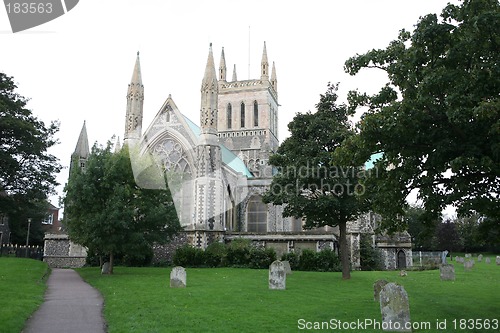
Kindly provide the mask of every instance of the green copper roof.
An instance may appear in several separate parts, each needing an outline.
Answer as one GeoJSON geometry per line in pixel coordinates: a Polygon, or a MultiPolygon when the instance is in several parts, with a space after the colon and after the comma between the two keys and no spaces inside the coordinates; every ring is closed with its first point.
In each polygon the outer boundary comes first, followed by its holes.
{"type": "Polygon", "coordinates": [[[368,170],[374,167],[374,164],[375,162],[383,157],[383,152],[379,152],[371,155],[369,160],[366,162],[365,163],[365,169],[368,170]]]}
{"type": "MultiPolygon", "coordinates": [[[[244,175],[249,178],[253,178],[252,174],[245,165],[243,161],[236,155],[226,147],[224,145],[220,144],[222,158],[222,162],[228,166],[233,170],[244,175]]],[[[201,133],[200,128],[188,118],[185,115],[184,118],[192,131],[195,135],[195,136],[199,137],[201,133]]]]}

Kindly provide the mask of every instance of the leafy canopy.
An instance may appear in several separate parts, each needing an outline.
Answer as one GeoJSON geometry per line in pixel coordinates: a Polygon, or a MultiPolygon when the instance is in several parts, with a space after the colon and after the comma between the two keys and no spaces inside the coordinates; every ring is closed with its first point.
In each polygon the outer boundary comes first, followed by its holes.
{"type": "Polygon", "coordinates": [[[372,96],[356,91],[350,92],[349,99],[351,110],[363,105],[368,108],[359,125],[360,134],[346,143],[344,152],[359,161],[366,160],[372,153],[383,152],[384,156],[377,164],[379,176],[375,185],[374,210],[385,216],[388,224],[396,227],[407,205],[406,198],[412,190],[419,189],[419,194],[429,218],[436,218],[446,205],[455,205],[461,214],[476,211],[489,216],[500,217],[500,204],[498,198],[500,186],[500,6],[497,0],[464,0],[460,6],[450,4],[443,9],[440,20],[434,13],[421,17],[412,33],[402,30],[399,35],[386,49],[372,50],[364,54],[355,56],[346,61],[345,70],[353,76],[364,68],[379,68],[387,73],[389,82],[372,96]]]}
{"type": "Polygon", "coordinates": [[[25,236],[26,227],[19,224],[26,223],[28,217],[33,218],[33,223],[38,222],[47,215],[47,196],[55,192],[54,189],[58,184],[56,180],[56,174],[60,171],[61,167],[56,157],[48,153],[49,149],[55,145],[58,141],[53,137],[58,130],[58,122],[53,122],[47,126],[33,115],[31,110],[26,109],[27,99],[15,92],[17,87],[12,78],[0,72],[0,209],[0,214],[9,214],[12,234],[12,240],[17,241],[25,236]]]}
{"type": "Polygon", "coordinates": [[[341,165],[333,158],[333,154],[345,140],[353,136],[354,132],[348,119],[350,115],[347,105],[337,105],[337,86],[329,84],[326,94],[320,96],[320,102],[316,105],[317,113],[309,113],[297,114],[288,126],[291,135],[279,147],[276,154],[271,156],[269,162],[277,169],[277,173],[273,178],[270,189],[264,196],[264,202],[279,205],[284,205],[283,216],[292,216],[306,219],[305,228],[312,228],[326,226],[339,226],[340,234],[341,259],[343,268],[343,278],[349,278],[349,261],[346,240],[346,223],[355,219],[368,208],[367,203],[363,198],[364,187],[363,182],[366,174],[360,165],[341,165]]]}
{"type": "Polygon", "coordinates": [[[151,246],[153,242],[165,243],[180,227],[170,191],[145,189],[138,186],[135,181],[131,166],[128,148],[126,145],[120,152],[115,153],[111,152],[111,142],[105,148],[95,145],[83,169],[78,167],[73,168],[68,183],[65,188],[65,221],[70,237],[76,242],[86,246],[94,252],[102,254],[127,254],[137,257],[134,252],[151,246]]]}

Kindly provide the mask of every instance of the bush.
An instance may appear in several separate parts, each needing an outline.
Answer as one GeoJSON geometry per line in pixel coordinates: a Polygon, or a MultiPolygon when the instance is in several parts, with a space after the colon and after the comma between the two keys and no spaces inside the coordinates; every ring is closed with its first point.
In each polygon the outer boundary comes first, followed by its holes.
{"type": "Polygon", "coordinates": [[[250,256],[249,267],[252,268],[268,268],[271,264],[272,262],[276,260],[276,253],[274,249],[272,248],[267,248],[263,249],[257,248],[252,248],[250,252],[250,256]]]}
{"type": "Polygon", "coordinates": [[[282,254],[281,261],[289,261],[290,267],[293,270],[298,270],[299,268],[299,257],[296,253],[293,252],[282,254]]]}
{"type": "Polygon", "coordinates": [[[227,250],[226,245],[222,243],[217,242],[209,245],[206,249],[204,255],[204,262],[207,267],[222,267],[226,265],[227,257],[227,250]]]}
{"type": "Polygon", "coordinates": [[[193,247],[189,245],[184,245],[176,249],[173,260],[174,265],[178,266],[187,267],[199,267],[204,265],[204,251],[200,249],[193,247]]]}
{"type": "Polygon", "coordinates": [[[249,267],[250,251],[250,241],[246,239],[239,238],[232,241],[227,247],[227,262],[228,266],[241,267],[249,267]]]}
{"type": "Polygon", "coordinates": [[[341,271],[341,264],[339,259],[336,253],[330,249],[325,249],[321,251],[316,253],[316,270],[321,271],[334,271],[336,272],[341,271]]]}
{"type": "Polygon", "coordinates": [[[299,270],[308,271],[315,271],[317,267],[316,258],[316,252],[306,249],[305,248],[300,255],[299,260],[299,270]]]}
{"type": "Polygon", "coordinates": [[[360,241],[360,266],[361,270],[368,271],[379,270],[383,270],[383,263],[381,255],[379,250],[373,247],[371,241],[371,236],[366,234],[362,234],[360,241]]]}

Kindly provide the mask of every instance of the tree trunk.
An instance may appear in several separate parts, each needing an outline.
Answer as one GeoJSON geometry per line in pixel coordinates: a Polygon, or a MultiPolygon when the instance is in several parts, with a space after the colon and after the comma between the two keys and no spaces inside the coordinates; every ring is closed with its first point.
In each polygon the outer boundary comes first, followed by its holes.
{"type": "Polygon", "coordinates": [[[113,263],[114,259],[113,252],[110,252],[109,259],[109,274],[113,274],[113,263]]]}
{"type": "Polygon", "coordinates": [[[350,271],[349,252],[349,248],[347,242],[347,231],[346,222],[342,222],[344,223],[339,223],[339,227],[340,235],[339,233],[340,251],[340,256],[342,268],[342,279],[347,280],[345,279],[350,279],[350,271]]]}

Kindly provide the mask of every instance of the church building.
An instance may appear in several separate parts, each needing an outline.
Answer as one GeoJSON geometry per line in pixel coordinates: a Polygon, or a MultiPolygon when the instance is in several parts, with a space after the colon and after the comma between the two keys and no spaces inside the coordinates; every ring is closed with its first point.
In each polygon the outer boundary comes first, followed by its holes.
{"type": "MultiPolygon", "coordinates": [[[[326,248],[337,250],[338,228],[325,227],[313,230],[302,230],[303,219],[282,216],[282,206],[262,203],[262,194],[269,189],[275,171],[268,161],[270,156],[276,152],[279,145],[278,134],[279,105],[277,72],[274,62],[269,63],[264,42],[260,67],[260,78],[238,81],[235,65],[229,81],[224,51],[222,48],[218,70],[216,70],[211,44],[209,49],[205,71],[201,82],[200,113],[199,125],[183,115],[170,95],[162,105],[150,125],[143,130],[143,114],[144,90],[138,53],[127,95],[124,142],[136,155],[131,154],[132,165],[139,187],[142,172],[148,169],[145,160],[158,166],[166,173],[180,222],[184,229],[182,241],[203,249],[213,242],[229,242],[236,237],[250,239],[255,246],[275,248],[279,258],[284,253],[309,249],[317,251],[326,248]]],[[[375,220],[372,213],[348,225],[353,269],[359,267],[359,241],[361,233],[366,232],[373,236],[375,220]]],[[[406,239],[398,242],[387,242],[387,258],[403,257],[399,265],[411,265],[411,242],[406,239]]],[[[76,146],[75,155],[88,154],[88,142],[84,150],[76,146]]],[[[88,156],[79,156],[82,162],[88,156]]],[[[164,186],[159,180],[158,188],[164,186]]],[[[388,259],[391,263],[396,259],[388,259]]]]}

